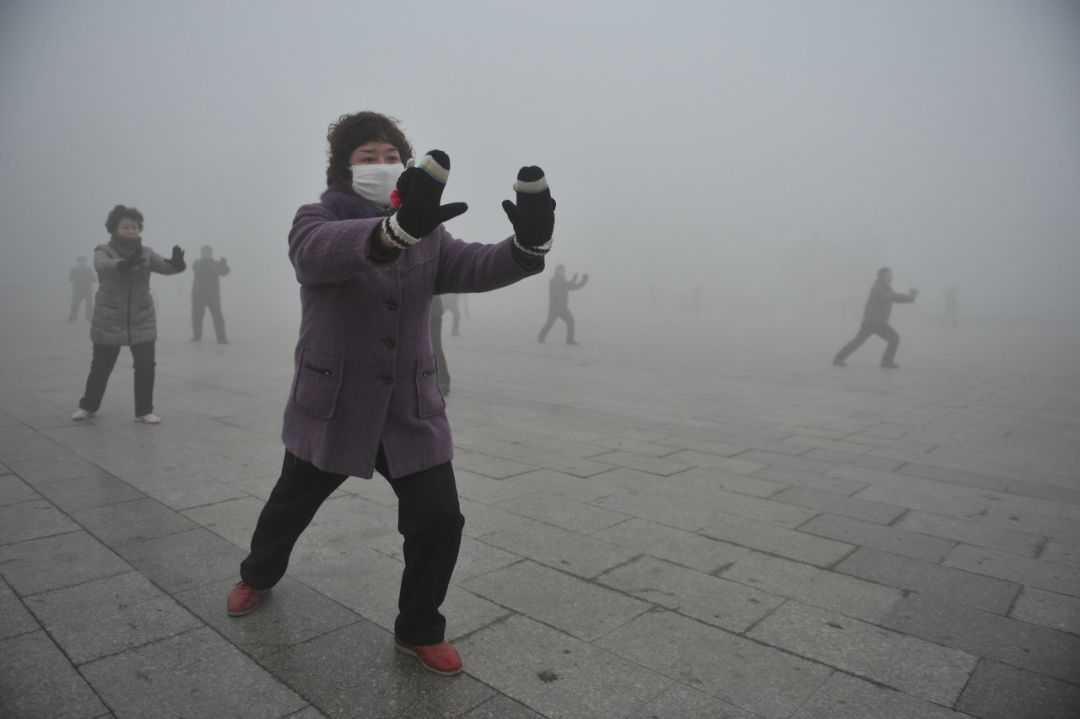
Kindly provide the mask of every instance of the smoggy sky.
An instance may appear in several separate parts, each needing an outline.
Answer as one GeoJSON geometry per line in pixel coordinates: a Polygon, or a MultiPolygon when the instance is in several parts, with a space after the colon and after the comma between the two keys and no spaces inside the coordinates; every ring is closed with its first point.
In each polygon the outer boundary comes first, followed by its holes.
{"type": "MultiPolygon", "coordinates": [[[[455,236],[492,243],[510,233],[501,208],[520,164],[543,165],[558,203],[554,260],[592,275],[592,303],[599,314],[631,306],[655,286],[665,293],[700,284],[713,306],[783,312],[811,303],[859,306],[878,266],[893,266],[898,290],[915,284],[930,298],[956,285],[969,316],[1059,319],[1075,334],[1080,240],[1080,3],[1061,0],[887,0],[594,2],[532,1],[269,2],[9,1],[0,4],[0,287],[1,316],[66,302],[68,268],[107,236],[102,223],[113,204],[137,205],[146,215],[145,243],[162,253],[179,243],[192,259],[209,243],[235,266],[228,285],[234,314],[271,308],[293,324],[299,302],[285,250],[292,213],[325,189],[326,125],[343,113],[369,108],[396,116],[419,153],[436,146],[449,152],[453,166],[446,199],[469,201],[470,212],[448,225],[455,236]]],[[[539,281],[507,290],[501,308],[543,303],[546,283],[539,281]]],[[[155,293],[170,299],[184,294],[162,287],[187,279],[155,278],[155,293]]]]}

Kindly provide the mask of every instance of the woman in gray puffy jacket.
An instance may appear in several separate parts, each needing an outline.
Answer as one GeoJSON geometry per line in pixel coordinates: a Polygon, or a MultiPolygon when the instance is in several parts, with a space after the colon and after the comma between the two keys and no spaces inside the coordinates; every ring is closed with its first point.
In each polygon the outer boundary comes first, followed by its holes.
{"type": "Polygon", "coordinates": [[[162,420],[153,413],[153,392],[155,365],[156,318],[149,286],[150,272],[168,275],[180,273],[186,268],[183,250],[174,245],[170,259],[166,259],[142,245],[141,234],[144,218],[137,209],[117,204],[109,214],[105,225],[111,237],[109,243],[95,247],[94,266],[98,275],[99,287],[96,294],[91,331],[93,355],[85,392],[72,419],[77,421],[91,418],[98,410],[110,376],[122,346],[130,346],[134,364],[135,420],[157,425],[162,420]]]}

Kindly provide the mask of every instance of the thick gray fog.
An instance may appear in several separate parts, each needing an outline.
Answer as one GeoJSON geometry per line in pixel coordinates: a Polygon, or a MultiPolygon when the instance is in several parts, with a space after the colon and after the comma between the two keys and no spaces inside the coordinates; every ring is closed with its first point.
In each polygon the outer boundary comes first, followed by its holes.
{"type": "MultiPolygon", "coordinates": [[[[770,351],[757,326],[821,336],[826,356],[853,332],[878,266],[894,267],[896,289],[920,288],[919,303],[894,313],[896,327],[937,326],[947,287],[956,287],[964,325],[982,330],[980,352],[1036,330],[1052,340],[1027,350],[1060,358],[1080,341],[1080,131],[1080,3],[1058,0],[670,2],[265,2],[19,1],[0,4],[0,212],[3,216],[0,319],[7,327],[64,322],[75,258],[108,239],[102,223],[113,204],[135,205],[147,216],[143,242],[163,254],[179,243],[191,262],[206,243],[234,266],[222,289],[232,337],[295,333],[299,301],[285,248],[294,210],[325,189],[326,126],[341,114],[369,108],[398,117],[417,151],[444,148],[454,163],[445,198],[470,202],[470,211],[448,225],[456,237],[492,243],[510,234],[501,209],[520,164],[543,165],[558,203],[555,248],[548,264],[591,274],[590,286],[571,296],[581,340],[715,338],[770,351]],[[702,315],[686,317],[697,286],[702,315]]],[[[496,328],[515,342],[533,342],[546,311],[547,275],[491,296],[471,298],[467,329],[496,328]]],[[[151,281],[168,337],[184,338],[191,273],[151,281]]]]}

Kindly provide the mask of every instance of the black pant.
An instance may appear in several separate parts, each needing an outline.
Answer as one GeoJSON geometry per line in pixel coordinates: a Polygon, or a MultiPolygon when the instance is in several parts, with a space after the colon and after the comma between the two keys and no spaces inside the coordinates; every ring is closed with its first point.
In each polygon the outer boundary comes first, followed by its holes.
{"type": "MultiPolygon", "coordinates": [[[[398,529],[404,538],[404,568],[399,595],[399,613],[395,622],[395,634],[406,643],[422,645],[438,643],[445,637],[445,617],[439,612],[457,559],[464,523],[460,510],[453,470],[450,462],[397,479],[389,477],[381,449],[375,467],[389,482],[399,500],[398,529]]],[[[241,579],[256,589],[266,589],[277,583],[285,573],[293,546],[320,506],[346,479],[345,475],[326,472],[286,451],[281,475],[260,515],[251,542],[251,552],[241,565],[241,579]]]]}
{"type": "MultiPolygon", "coordinates": [[[[79,407],[89,412],[95,412],[99,409],[109,378],[118,358],[121,346],[94,344],[91,368],[87,380],[84,395],[79,402],[79,407]]],[[[134,367],[135,416],[142,416],[153,412],[153,392],[155,377],[155,342],[151,341],[130,346],[134,367]]]]}
{"type": "Polygon", "coordinates": [[[887,346],[881,362],[882,366],[892,365],[900,340],[898,333],[888,324],[863,324],[855,337],[841,349],[833,361],[842,362],[865,342],[871,336],[875,334],[886,340],[887,346]]]}
{"type": "Polygon", "coordinates": [[[85,301],[85,315],[87,320],[91,320],[93,307],[93,295],[90,289],[83,290],[75,289],[73,294],[68,321],[74,321],[77,317],[79,306],[85,301]]]}
{"type": "Polygon", "coordinates": [[[201,339],[203,322],[205,311],[209,309],[213,323],[217,342],[226,342],[225,325],[220,303],[220,297],[210,297],[192,296],[192,316],[193,338],[197,340],[201,339]]]}
{"type": "Polygon", "coordinates": [[[538,340],[543,342],[557,319],[561,319],[567,324],[567,342],[570,343],[574,342],[575,321],[568,308],[550,308],[547,321],[539,333],[538,340]]]}

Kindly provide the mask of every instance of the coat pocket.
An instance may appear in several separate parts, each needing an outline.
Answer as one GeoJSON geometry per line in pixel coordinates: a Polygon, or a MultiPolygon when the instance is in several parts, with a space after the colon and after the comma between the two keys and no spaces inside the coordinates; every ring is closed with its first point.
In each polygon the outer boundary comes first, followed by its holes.
{"type": "Polygon", "coordinates": [[[305,348],[301,353],[296,371],[292,399],[297,409],[306,414],[324,420],[333,418],[339,393],[342,385],[344,360],[312,353],[305,348]]]}
{"type": "Polygon", "coordinates": [[[446,405],[445,400],[439,387],[439,370],[436,358],[432,355],[427,362],[419,359],[417,365],[416,381],[418,397],[418,415],[422,418],[434,417],[445,412],[446,405]]]}

